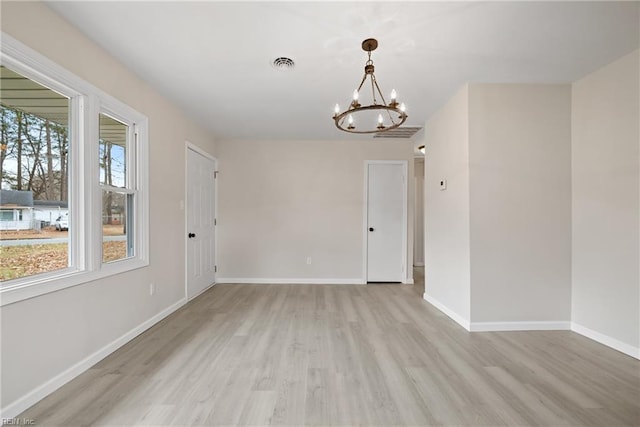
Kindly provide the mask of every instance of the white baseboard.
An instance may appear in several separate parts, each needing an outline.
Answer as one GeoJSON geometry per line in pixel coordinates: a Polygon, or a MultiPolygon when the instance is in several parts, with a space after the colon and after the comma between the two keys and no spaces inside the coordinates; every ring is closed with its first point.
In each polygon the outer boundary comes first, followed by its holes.
{"type": "Polygon", "coordinates": [[[588,328],[574,322],[571,322],[571,329],[572,331],[591,339],[599,343],[614,349],[632,357],[640,360],[640,347],[635,347],[604,334],[588,328]]]}
{"type": "Polygon", "coordinates": [[[470,325],[470,331],[475,332],[502,331],[529,331],[552,330],[571,330],[571,322],[567,321],[517,321],[515,322],[472,322],[470,325]]]}
{"type": "Polygon", "coordinates": [[[297,279],[287,278],[217,278],[216,283],[225,284],[346,284],[350,285],[355,284],[366,284],[363,279],[338,279],[330,278],[326,279],[318,278],[301,278],[297,279]]]}
{"type": "Polygon", "coordinates": [[[432,305],[439,310],[449,317],[468,331],[470,331],[470,322],[466,319],[461,316],[450,309],[445,305],[436,299],[430,296],[425,292],[423,298],[432,305]]]}
{"type": "Polygon", "coordinates": [[[401,282],[404,284],[412,285],[414,284],[414,280],[412,277],[411,279],[407,279],[401,282]]]}
{"type": "Polygon", "coordinates": [[[160,321],[181,307],[186,303],[186,299],[181,299],[154,316],[87,357],[28,393],[0,410],[0,418],[5,419],[12,419],[68,382],[75,378],[134,338],[160,321]]]}

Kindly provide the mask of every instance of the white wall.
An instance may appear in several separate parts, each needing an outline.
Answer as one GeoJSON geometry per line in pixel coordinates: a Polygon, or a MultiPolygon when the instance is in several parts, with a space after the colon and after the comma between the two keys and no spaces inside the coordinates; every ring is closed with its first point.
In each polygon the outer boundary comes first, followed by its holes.
{"type": "MultiPolygon", "coordinates": [[[[555,326],[567,328],[570,319],[571,283],[571,85],[476,84],[469,86],[469,117],[471,284],[471,320],[473,329],[484,322],[566,322],[555,326]]],[[[536,327],[535,323],[524,327],[536,327]]]]}
{"type": "Polygon", "coordinates": [[[3,417],[9,416],[38,400],[39,394],[61,384],[83,366],[81,362],[143,323],[184,299],[184,212],[179,209],[179,202],[184,199],[184,144],[187,139],[213,152],[213,139],[149,86],[40,2],[2,2],[2,30],[77,75],[148,116],[150,136],[150,267],[144,268],[5,306],[1,310],[2,377],[1,381],[3,417]],[[152,298],[149,294],[149,282],[155,282],[157,291],[152,298]]]}
{"type": "Polygon", "coordinates": [[[572,319],[578,330],[640,358],[640,307],[639,196],[640,110],[639,106],[640,52],[636,51],[574,83],[572,94],[573,232],[573,282],[572,319]]]}
{"type": "MultiPolygon", "coordinates": [[[[219,161],[218,204],[219,232],[218,237],[219,261],[219,281],[294,281],[299,278],[308,281],[359,282],[363,280],[364,186],[364,160],[408,160],[409,177],[413,176],[413,148],[410,140],[371,140],[360,141],[218,141],[216,153],[219,161]],[[307,257],[312,257],[311,265],[306,264],[307,257]]],[[[413,214],[413,197],[409,197],[408,272],[412,280],[413,232],[411,225],[413,214]]],[[[409,179],[409,195],[413,194],[413,181],[409,179]]]]}
{"type": "Polygon", "coordinates": [[[426,147],[425,164],[425,298],[460,323],[467,326],[470,320],[470,276],[469,189],[468,86],[464,86],[449,102],[426,123],[425,132],[426,147]],[[447,182],[447,189],[440,192],[439,183],[444,178],[447,182]]]}

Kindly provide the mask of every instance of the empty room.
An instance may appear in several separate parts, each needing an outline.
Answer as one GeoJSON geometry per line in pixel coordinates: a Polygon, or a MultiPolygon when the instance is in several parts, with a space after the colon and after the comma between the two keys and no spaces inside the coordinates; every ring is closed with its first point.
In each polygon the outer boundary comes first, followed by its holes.
{"type": "Polygon", "coordinates": [[[383,426],[640,426],[640,1],[575,2],[393,1],[368,2],[200,1],[0,1],[0,416],[2,425],[57,426],[375,425],[383,426]]]}

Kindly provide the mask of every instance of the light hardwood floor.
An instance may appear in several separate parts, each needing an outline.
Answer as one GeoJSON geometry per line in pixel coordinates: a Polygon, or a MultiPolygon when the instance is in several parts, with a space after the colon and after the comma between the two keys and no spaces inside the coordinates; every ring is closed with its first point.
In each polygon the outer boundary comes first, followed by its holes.
{"type": "Polygon", "coordinates": [[[640,425],[640,362],[576,334],[564,331],[532,332],[469,333],[420,298],[414,285],[218,285],[19,416],[34,419],[38,425],[291,425],[598,425],[640,425]]]}

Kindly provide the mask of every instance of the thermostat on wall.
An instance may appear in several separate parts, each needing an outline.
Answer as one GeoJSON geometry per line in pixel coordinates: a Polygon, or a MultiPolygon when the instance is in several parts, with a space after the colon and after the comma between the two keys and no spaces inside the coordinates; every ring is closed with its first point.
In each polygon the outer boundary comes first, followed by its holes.
{"type": "Polygon", "coordinates": [[[446,179],[444,179],[439,181],[439,188],[442,192],[442,190],[446,190],[447,186],[447,182],[446,179]]]}

